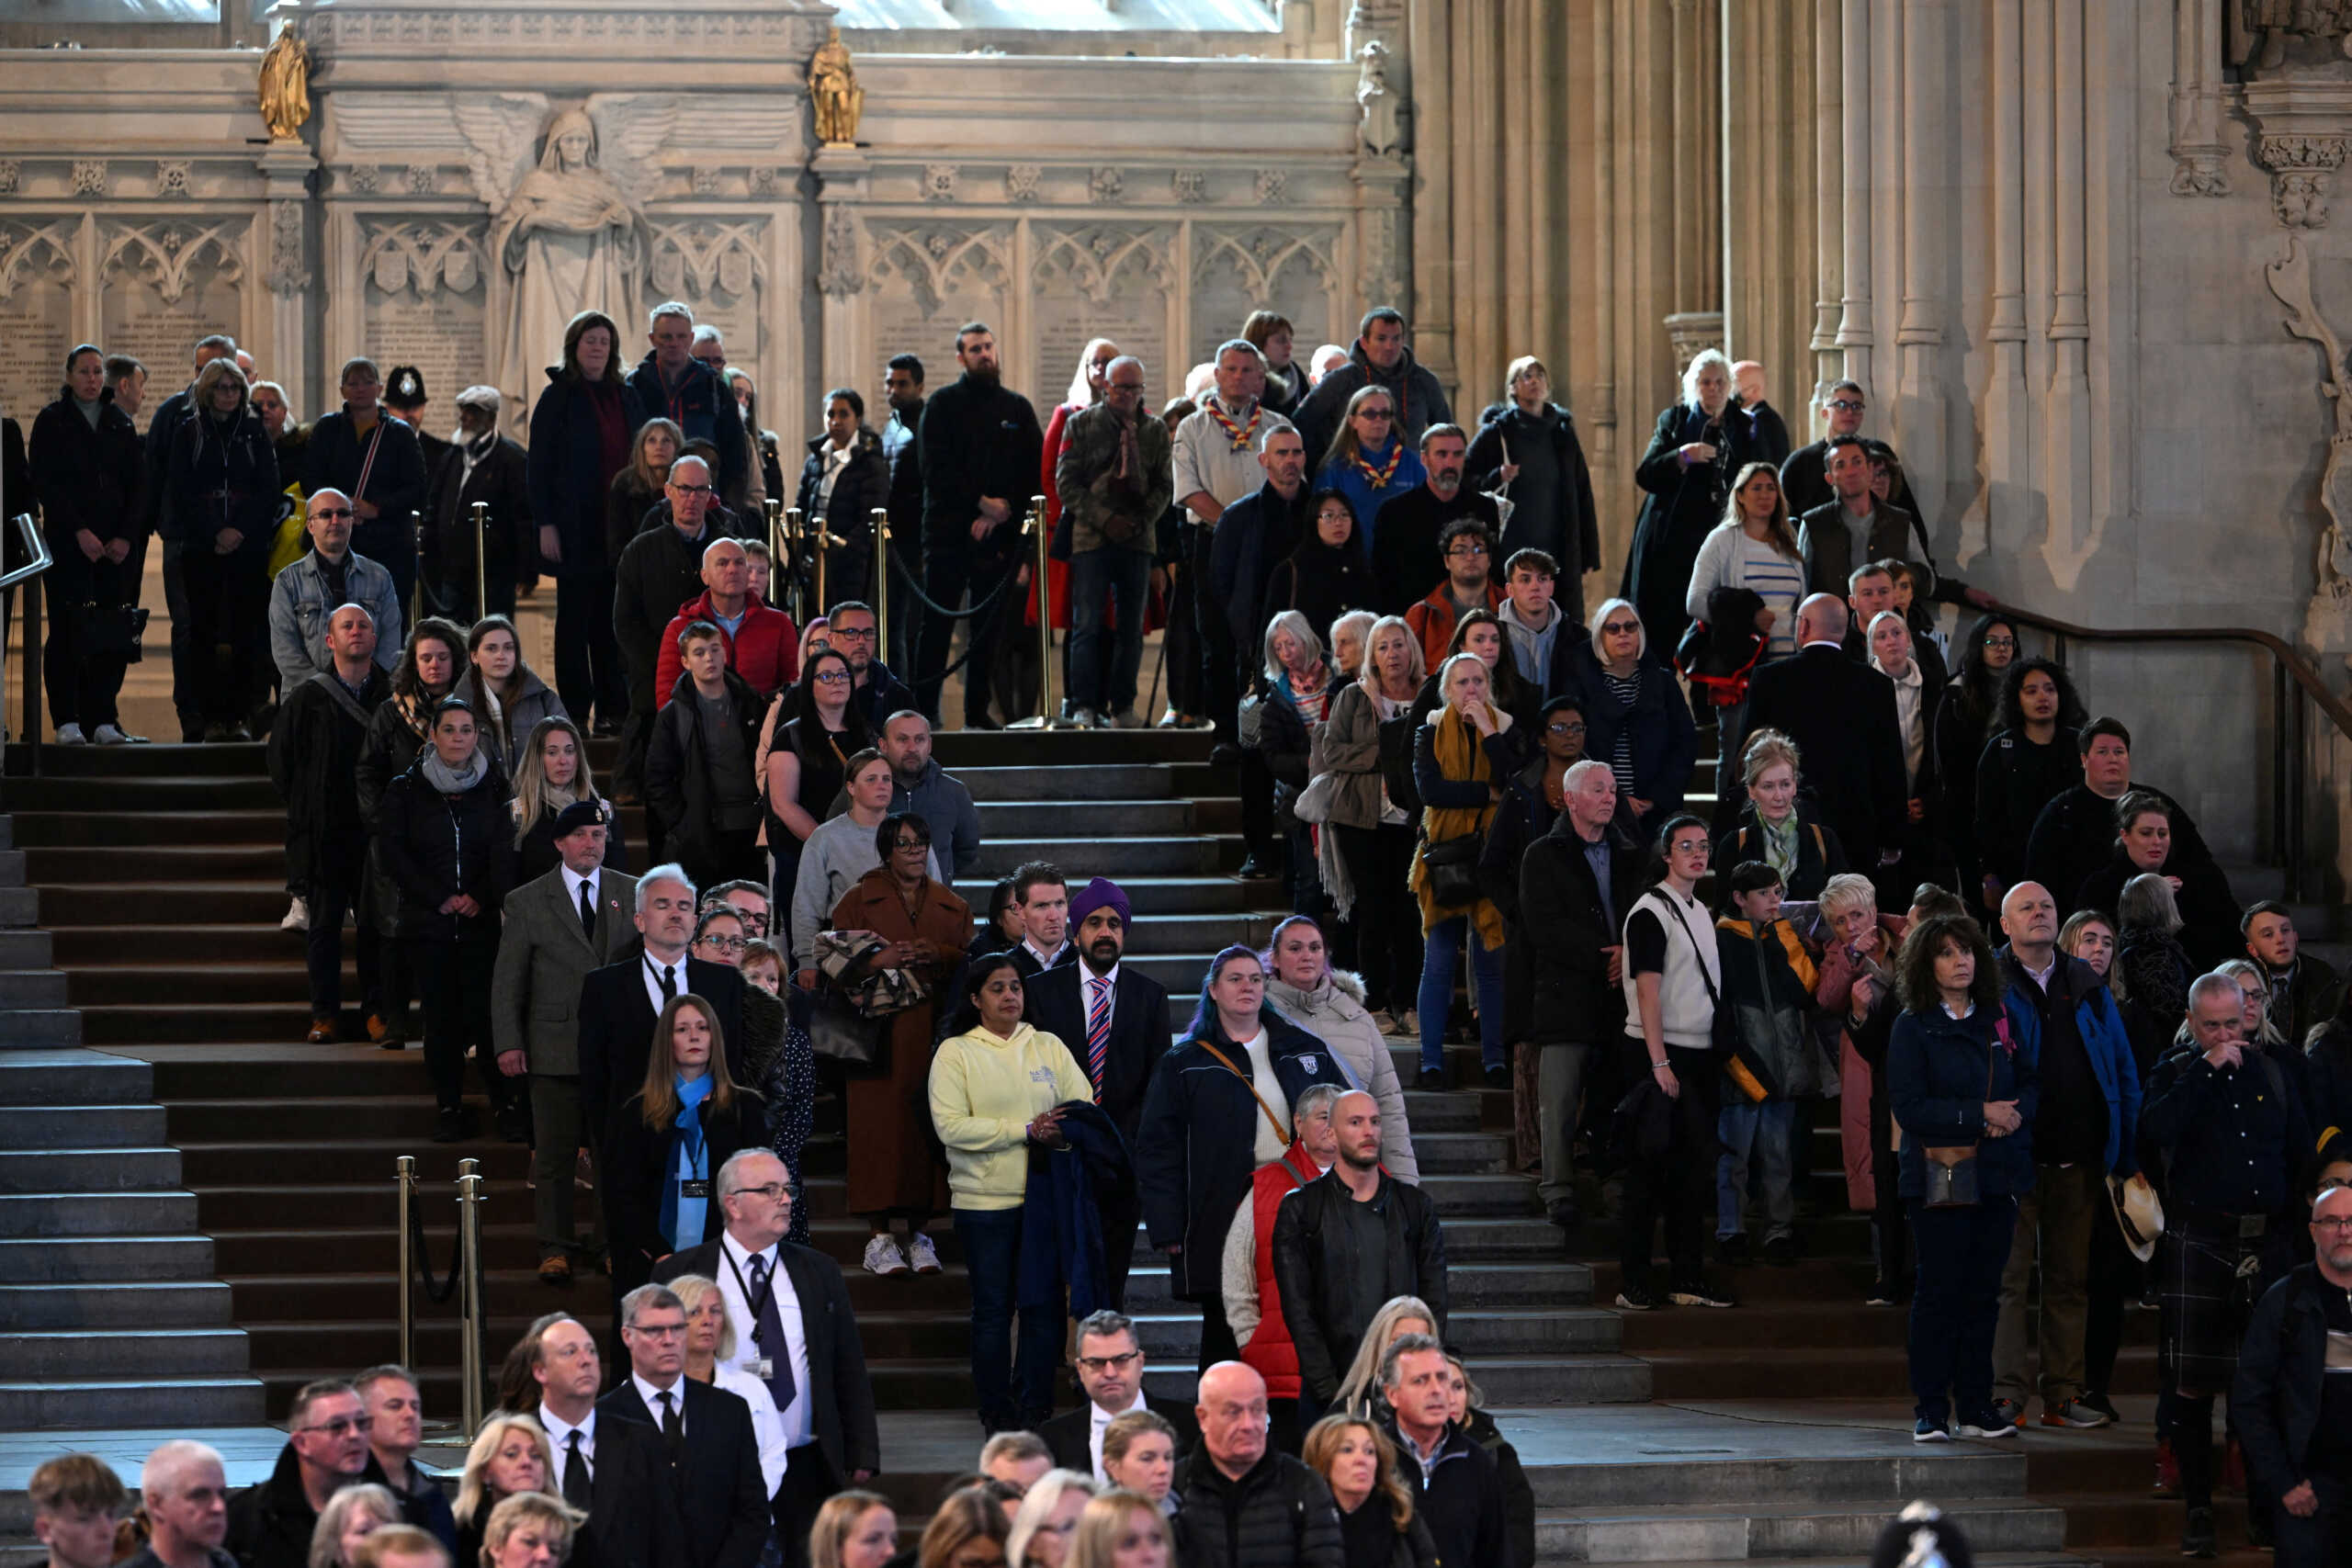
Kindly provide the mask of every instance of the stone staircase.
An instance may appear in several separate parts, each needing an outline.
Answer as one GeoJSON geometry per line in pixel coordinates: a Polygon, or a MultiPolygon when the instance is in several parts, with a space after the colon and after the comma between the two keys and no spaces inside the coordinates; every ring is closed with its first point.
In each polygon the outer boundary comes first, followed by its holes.
{"type": "MultiPolygon", "coordinates": [[[[7,781],[23,872],[36,886],[64,987],[41,998],[78,1024],[83,1048],[55,1064],[107,1063],[110,1099],[153,1101],[120,1137],[154,1146],[152,1169],[108,1157],[105,1168],[187,1191],[118,1209],[190,1233],[167,1253],[205,1282],[153,1286],[154,1307],[111,1304],[126,1325],[187,1330],[189,1348],[235,1347],[234,1404],[166,1420],[214,1424],[279,1415],[300,1383],[395,1354],[394,1157],[418,1156],[430,1259],[445,1268],[454,1244],[455,1162],[475,1156],[488,1178],[484,1238],[491,1363],[537,1314],[564,1304],[600,1323],[607,1298],[593,1277],[564,1292],[537,1281],[525,1150],[498,1143],[435,1146],[422,1056],[356,1044],[308,1047],[300,939],[282,931],[282,810],[261,774],[258,747],[155,748],[46,753],[44,779],[7,781]]],[[[1891,1419],[1840,1425],[1826,1438],[1784,1403],[1838,1387],[1839,1323],[1860,1311],[1850,1221],[1823,1222],[1837,1248],[1787,1274],[1781,1308],[1622,1320],[1593,1303],[1614,1294],[1614,1266],[1567,1258],[1508,1155],[1509,1096],[1477,1088],[1406,1096],[1426,1180],[1447,1223],[1455,1337],[1520,1445],[1539,1494],[1544,1562],[1859,1561],[1887,1513],[1920,1494],[1968,1511],[1988,1561],[2021,1568],[2061,1560],[2064,1516],[2026,1501],[2022,1457],[1965,1446],[1921,1456],[1891,1419]],[[1773,1396],[1773,1412],[1705,1421],[1645,1403],[1657,1395],[1773,1396]],[[1820,1379],[1768,1372],[1782,1355],[1819,1357],[1820,1379]]],[[[1148,731],[1082,735],[943,735],[940,760],[974,789],[989,846],[967,892],[1035,857],[1120,879],[1136,903],[1129,953],[1171,990],[1171,1028],[1188,1016],[1210,953],[1268,934],[1278,889],[1234,877],[1242,854],[1230,775],[1205,763],[1205,736],[1148,731]]],[[[843,1149],[835,1106],[825,1100],[807,1156],[815,1242],[847,1266],[901,1505],[918,1511],[974,1452],[962,1260],[943,1226],[943,1275],[877,1280],[854,1267],[865,1226],[842,1213],[843,1149]]],[[[1131,1287],[1157,1393],[1189,1392],[1198,1322],[1153,1269],[1131,1287]]],[[[453,1308],[422,1306],[415,1351],[432,1416],[456,1414],[458,1330],[453,1308]]],[[[60,1418],[88,1426],[155,1425],[152,1412],[91,1404],[60,1418]]],[[[28,1081],[7,1103],[57,1105],[56,1091],[28,1081]]],[[[1899,1376],[1899,1314],[1875,1334],[1899,1376]]],[[[55,1227],[77,1209],[32,1204],[55,1227]]],[[[61,1141],[74,1116],[41,1119],[61,1141]]],[[[0,1536],[12,1502],[0,1482],[0,1536]]],[[[1611,1250],[1599,1227],[1583,1251],[1611,1250]]]]}
{"type": "Polygon", "coordinates": [[[53,936],[37,928],[39,895],[26,884],[27,852],[14,846],[12,818],[1,818],[0,922],[0,1432],[169,1423],[212,1426],[259,1419],[262,1386],[248,1372],[246,1336],[231,1322],[229,1290],[216,1278],[213,1242],[198,1229],[197,1200],[182,1187],[181,1156],[166,1143],[164,1109],[154,1101],[153,1071],[144,1064],[85,1047],[68,976],[52,966],[53,936]]]}

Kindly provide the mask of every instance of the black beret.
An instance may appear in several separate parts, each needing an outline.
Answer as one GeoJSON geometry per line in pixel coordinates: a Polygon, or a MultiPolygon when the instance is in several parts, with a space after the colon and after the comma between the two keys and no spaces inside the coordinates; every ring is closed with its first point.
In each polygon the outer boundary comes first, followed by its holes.
{"type": "Polygon", "coordinates": [[[556,818],[555,836],[561,837],[580,829],[606,825],[603,803],[599,800],[590,799],[576,801],[565,807],[556,818]]]}

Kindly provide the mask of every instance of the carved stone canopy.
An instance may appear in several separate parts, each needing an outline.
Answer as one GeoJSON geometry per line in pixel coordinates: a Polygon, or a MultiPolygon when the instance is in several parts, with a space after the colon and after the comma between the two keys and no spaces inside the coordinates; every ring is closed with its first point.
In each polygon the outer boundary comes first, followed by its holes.
{"type": "Polygon", "coordinates": [[[2254,160],[2271,175],[2273,205],[2280,223],[2289,228],[2323,229],[2329,220],[2328,201],[2334,176],[2352,152],[2352,80],[2296,76],[2253,81],[2243,88],[2245,109],[2256,129],[2254,160]]]}

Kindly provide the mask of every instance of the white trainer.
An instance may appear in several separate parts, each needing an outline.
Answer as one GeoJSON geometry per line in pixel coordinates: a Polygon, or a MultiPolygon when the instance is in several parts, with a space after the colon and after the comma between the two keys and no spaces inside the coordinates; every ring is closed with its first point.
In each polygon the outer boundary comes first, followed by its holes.
{"type": "Polygon", "coordinates": [[[290,899],[289,909],[280,921],[280,930],[293,931],[307,931],[310,925],[310,916],[306,900],[299,896],[290,899]]]}
{"type": "Polygon", "coordinates": [[[921,1275],[939,1274],[943,1269],[933,1243],[929,1235],[918,1232],[912,1237],[906,1253],[914,1273],[921,1275]]]}
{"type": "Polygon", "coordinates": [[[86,737],[78,723],[67,723],[58,727],[56,743],[62,746],[80,746],[87,743],[86,737]]]}
{"type": "Polygon", "coordinates": [[[887,1235],[877,1235],[871,1237],[863,1258],[864,1267],[871,1273],[883,1276],[907,1271],[909,1265],[894,1239],[887,1235]]]}

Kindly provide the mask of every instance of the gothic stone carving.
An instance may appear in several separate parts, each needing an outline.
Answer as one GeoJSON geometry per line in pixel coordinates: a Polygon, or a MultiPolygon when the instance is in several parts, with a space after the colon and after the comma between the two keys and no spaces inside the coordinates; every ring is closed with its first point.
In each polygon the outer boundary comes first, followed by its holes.
{"type": "Polygon", "coordinates": [[[206,224],[200,220],[178,220],[147,225],[109,224],[103,237],[99,268],[102,277],[126,277],[153,288],[166,305],[177,302],[202,272],[229,284],[242,280],[243,270],[242,242],[246,220],[241,217],[206,224]]]}
{"type": "Polygon", "coordinates": [[[1032,164],[1019,164],[1008,166],[1004,178],[1005,194],[1008,200],[1018,203],[1035,202],[1038,198],[1042,171],[1039,165],[1032,164]]]}
{"type": "Polygon", "coordinates": [[[1287,197],[1287,171],[1277,167],[1258,169],[1254,175],[1253,188],[1254,199],[1261,206],[1281,205],[1287,197]]]}
{"type": "Polygon", "coordinates": [[[2256,145],[2256,161],[2271,173],[2274,207],[2280,222],[2290,228],[2324,228],[2330,218],[2327,203],[2331,175],[2343,166],[2352,137],[2292,134],[2262,136],[2256,145]]]}
{"type": "Polygon", "coordinates": [[[2305,640],[2317,650],[2340,652],[2352,649],[2352,387],[2347,387],[2344,344],[2319,311],[2312,296],[2310,257],[2296,235],[2289,233],[2285,254],[2266,266],[2266,284],[2288,311],[2284,323],[2290,333],[2321,347],[2326,377],[2320,389],[2335,410],[2328,457],[2321,482],[2321,500],[2330,522],[2323,532],[2316,561],[2317,585],[2306,616],[2305,640]]]}
{"type": "Polygon", "coordinates": [[[1181,205],[1197,205],[1206,200],[1206,172],[1199,170],[1177,170],[1171,175],[1171,189],[1174,199],[1181,205]]]}
{"type": "Polygon", "coordinates": [[[13,195],[18,192],[21,182],[21,164],[17,159],[0,160],[0,195],[13,195]]]}
{"type": "Polygon", "coordinates": [[[1096,166],[1090,172],[1089,189],[1091,199],[1098,203],[1115,203],[1125,199],[1125,172],[1117,166],[1096,166]]]}
{"type": "Polygon", "coordinates": [[[821,292],[829,299],[844,299],[862,291],[864,281],[858,252],[857,224],[854,213],[845,206],[834,205],[827,209],[819,282],[821,292]]]}
{"type": "Polygon", "coordinates": [[[303,238],[303,210],[300,202],[281,201],[271,204],[270,252],[266,284],[275,294],[290,295],[303,288],[307,279],[303,238]]]}
{"type": "Polygon", "coordinates": [[[363,164],[353,166],[343,172],[342,179],[356,195],[374,195],[380,187],[382,172],[379,166],[363,164]]]}
{"type": "Polygon", "coordinates": [[[1362,70],[1355,96],[1362,118],[1361,135],[1364,150],[1375,156],[1386,156],[1397,152],[1400,141],[1398,96],[1386,80],[1388,48],[1377,37],[1365,41],[1357,52],[1362,70]]]}
{"type": "Polygon", "coordinates": [[[924,165],[922,193],[926,200],[937,202],[952,201],[956,199],[958,178],[958,169],[954,164],[934,163],[924,165]]]}
{"type": "Polygon", "coordinates": [[[101,159],[75,160],[72,166],[71,176],[74,194],[80,196],[99,196],[105,194],[107,175],[107,161],[101,159]]]}
{"type": "Polygon", "coordinates": [[[192,196],[190,186],[191,166],[189,160],[164,160],[157,164],[155,178],[155,193],[158,197],[173,197],[187,198],[192,196]]]}

